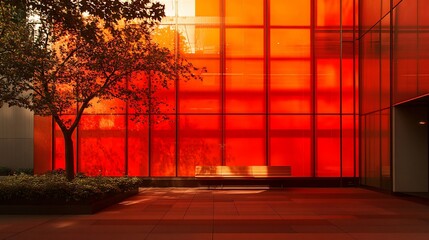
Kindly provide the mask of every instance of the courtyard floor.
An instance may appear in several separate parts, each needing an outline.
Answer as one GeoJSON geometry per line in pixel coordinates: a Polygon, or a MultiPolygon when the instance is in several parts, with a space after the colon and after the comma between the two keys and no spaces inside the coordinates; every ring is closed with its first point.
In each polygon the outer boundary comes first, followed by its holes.
{"type": "Polygon", "coordinates": [[[275,190],[253,189],[231,190],[209,190],[190,188],[150,188],[141,190],[140,194],[93,215],[0,215],[0,239],[53,239],[57,240],[78,239],[101,239],[186,240],[220,240],[224,239],[243,240],[261,239],[266,240],[286,239],[307,240],[373,240],[403,240],[429,240],[429,206],[402,198],[359,188],[291,188],[275,190]]]}

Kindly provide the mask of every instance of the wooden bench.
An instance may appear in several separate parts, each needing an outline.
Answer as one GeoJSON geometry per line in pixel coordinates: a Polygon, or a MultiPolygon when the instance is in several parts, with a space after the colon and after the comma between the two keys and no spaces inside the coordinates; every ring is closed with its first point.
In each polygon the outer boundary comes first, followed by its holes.
{"type": "Polygon", "coordinates": [[[195,171],[195,177],[198,178],[214,179],[233,178],[276,178],[291,177],[291,166],[196,166],[195,171]]]}

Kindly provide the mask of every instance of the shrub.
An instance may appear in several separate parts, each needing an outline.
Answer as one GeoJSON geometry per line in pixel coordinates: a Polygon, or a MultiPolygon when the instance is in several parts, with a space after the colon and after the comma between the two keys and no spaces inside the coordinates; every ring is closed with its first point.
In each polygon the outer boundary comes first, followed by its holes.
{"type": "Polygon", "coordinates": [[[19,174],[11,176],[2,177],[0,181],[0,203],[62,203],[73,202],[92,201],[100,199],[113,194],[122,193],[138,189],[140,182],[137,178],[120,177],[116,178],[112,177],[88,177],[80,175],[72,181],[67,181],[64,173],[52,172],[38,176],[33,176],[25,174],[19,174]]]}
{"type": "Polygon", "coordinates": [[[6,176],[11,175],[13,174],[13,170],[11,168],[5,167],[1,167],[0,165],[0,176],[6,176]]]}

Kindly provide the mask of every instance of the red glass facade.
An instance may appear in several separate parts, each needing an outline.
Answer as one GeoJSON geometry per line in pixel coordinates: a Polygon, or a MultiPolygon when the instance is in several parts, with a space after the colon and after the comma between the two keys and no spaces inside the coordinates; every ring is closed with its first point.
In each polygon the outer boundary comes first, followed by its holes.
{"type": "MultiPolygon", "coordinates": [[[[157,92],[169,105],[159,114],[168,116],[168,120],[159,122],[159,115],[143,115],[147,120],[144,124],[132,122],[129,115],[133,110],[125,107],[123,112],[110,112],[108,105],[125,103],[115,102],[97,104],[87,111],[78,128],[75,137],[77,171],[93,175],[123,175],[161,177],[183,177],[194,176],[195,166],[201,165],[220,166],[249,166],[253,165],[292,166],[292,177],[358,177],[358,144],[357,33],[357,0],[180,0],[176,1],[165,1],[167,16],[159,27],[174,29],[177,34],[156,36],[161,43],[162,36],[174,38],[163,42],[174,51],[182,51],[194,65],[207,68],[203,82],[178,80],[167,90],[157,92]]],[[[38,118],[34,131],[44,133],[35,136],[36,140],[47,137],[52,144],[37,145],[35,151],[35,171],[40,172],[64,167],[64,153],[61,132],[47,119],[38,118]]],[[[376,67],[368,61],[365,66],[376,67]]]]}

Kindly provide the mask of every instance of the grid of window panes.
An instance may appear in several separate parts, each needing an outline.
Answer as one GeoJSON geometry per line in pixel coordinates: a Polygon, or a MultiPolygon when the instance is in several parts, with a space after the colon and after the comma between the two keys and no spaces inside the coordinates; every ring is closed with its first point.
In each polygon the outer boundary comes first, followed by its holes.
{"type": "MultiPolygon", "coordinates": [[[[77,170],[91,174],[151,176],[194,176],[195,166],[202,165],[248,166],[253,165],[291,166],[293,177],[353,177],[357,175],[356,167],[357,91],[355,51],[357,45],[355,40],[357,0],[161,0],[166,6],[166,15],[153,39],[173,50],[184,54],[194,65],[207,68],[203,81],[185,81],[179,80],[168,89],[156,93],[167,101],[171,107],[163,109],[163,114],[168,115],[169,120],[154,124],[156,116],[146,116],[149,122],[144,125],[131,121],[126,111],[113,113],[104,105],[95,106],[83,117],[76,136],[77,170]]],[[[56,127],[54,137],[54,168],[64,168],[64,153],[61,135],[56,127]]]]}

